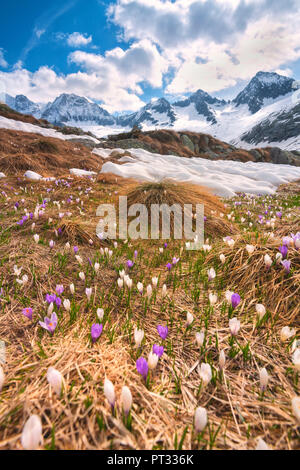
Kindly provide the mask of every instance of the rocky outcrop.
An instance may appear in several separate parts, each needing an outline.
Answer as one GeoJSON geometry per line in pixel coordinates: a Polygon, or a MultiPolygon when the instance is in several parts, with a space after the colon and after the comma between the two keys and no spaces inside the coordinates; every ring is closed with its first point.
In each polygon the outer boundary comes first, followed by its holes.
{"type": "Polygon", "coordinates": [[[286,164],[300,166],[300,151],[295,153],[284,151],[279,148],[272,148],[254,149],[249,151],[235,147],[206,134],[190,132],[177,132],[169,130],[160,130],[144,132],[136,128],[132,132],[109,136],[108,140],[103,140],[97,147],[130,149],[131,148],[141,148],[150,152],[166,155],[176,155],[189,158],[196,157],[206,158],[212,160],[229,160],[245,162],[249,161],[258,162],[266,162],[278,164],[286,164]]]}

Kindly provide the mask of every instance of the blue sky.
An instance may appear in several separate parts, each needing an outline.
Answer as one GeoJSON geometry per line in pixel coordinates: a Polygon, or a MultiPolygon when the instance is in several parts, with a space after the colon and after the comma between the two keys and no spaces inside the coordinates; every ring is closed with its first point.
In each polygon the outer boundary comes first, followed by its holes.
{"type": "Polygon", "coordinates": [[[274,71],[300,79],[300,2],[296,0],[195,0],[76,0],[64,1],[52,0],[50,4],[35,0],[11,0],[2,5],[0,24],[0,91],[13,95],[24,93],[33,101],[47,102],[63,92],[71,92],[88,97],[103,104],[110,112],[136,110],[150,100],[164,95],[171,100],[183,96],[200,88],[214,95],[228,98],[234,96],[259,70],[274,71]]]}

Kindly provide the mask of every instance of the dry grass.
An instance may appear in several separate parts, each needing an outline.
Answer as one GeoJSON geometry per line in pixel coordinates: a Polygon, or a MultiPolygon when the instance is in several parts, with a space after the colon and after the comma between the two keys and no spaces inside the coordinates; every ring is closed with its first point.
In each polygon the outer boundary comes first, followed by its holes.
{"type": "MultiPolygon", "coordinates": [[[[204,205],[204,213],[207,218],[205,225],[205,230],[206,236],[219,236],[237,233],[237,228],[219,215],[227,213],[226,208],[219,198],[213,195],[207,188],[185,183],[176,183],[167,180],[157,183],[145,183],[137,185],[134,181],[123,188],[122,194],[127,196],[128,207],[138,203],[145,205],[148,211],[150,221],[151,219],[151,207],[154,203],[160,205],[165,204],[169,206],[178,205],[182,210],[182,214],[184,214],[184,205],[190,204],[193,208],[193,212],[196,213],[196,204],[204,205]]],[[[172,213],[171,218],[172,228],[174,225],[174,217],[172,213]]]]}
{"type": "MultiPolygon", "coordinates": [[[[33,412],[42,417],[44,449],[173,449],[187,430],[182,449],[254,449],[260,436],[274,449],[300,449],[299,428],[291,409],[291,398],[299,393],[298,377],[291,360],[291,343],[280,343],[280,330],[285,324],[296,328],[299,335],[299,252],[290,248],[289,255],[294,271],[286,277],[278,265],[267,272],[262,262],[263,255],[268,252],[274,259],[279,238],[266,242],[264,227],[258,227],[258,232],[243,234],[243,223],[235,222],[236,245],[232,250],[223,243],[222,234],[227,235],[232,223],[219,216],[220,211],[226,213],[223,203],[201,189],[166,182],[159,186],[134,184],[111,175],[102,175],[94,180],[68,180],[72,186],[44,182],[30,183],[14,178],[0,182],[0,186],[10,199],[1,194],[0,204],[2,213],[0,239],[0,276],[3,292],[0,298],[0,337],[6,343],[5,383],[0,396],[0,449],[21,449],[20,437],[24,423],[33,412]],[[95,211],[99,203],[115,200],[115,192],[129,195],[128,205],[134,202],[205,202],[208,221],[224,225],[211,233],[212,250],[208,253],[182,251],[180,242],[171,240],[162,255],[158,253],[161,241],[119,242],[110,259],[99,250],[99,244],[94,235],[97,222],[95,211]],[[72,300],[71,315],[62,308],[58,311],[59,323],[52,337],[37,322],[46,315],[45,294],[54,292],[56,284],[63,284],[65,289],[62,297],[72,300]],[[141,355],[146,358],[154,343],[161,343],[155,327],[168,324],[169,334],[164,344],[165,350],[147,388],[135,367],[136,358],[141,355]],[[242,321],[238,339],[241,349],[232,344],[228,324],[228,310],[223,297],[227,288],[240,293],[242,300],[234,314],[242,321]],[[46,193],[51,199],[44,216],[37,220],[33,233],[30,222],[20,227],[16,225],[26,207],[30,212],[46,193]],[[132,296],[116,287],[118,272],[137,249],[138,256],[130,273],[133,283],[132,296]],[[123,385],[128,385],[133,395],[132,426],[129,431],[122,421],[120,393],[123,385]],[[193,429],[193,417],[196,406],[204,406],[208,412],[209,425],[198,443],[193,429]],[[64,387],[61,397],[56,396],[46,380],[46,371],[51,365],[63,374],[64,387]],[[147,306],[135,286],[139,280],[146,286],[154,275],[159,276],[159,285],[147,306]],[[90,339],[90,326],[97,321],[96,311],[99,306],[105,309],[104,328],[101,338],[92,346],[90,339]],[[113,417],[103,392],[103,384],[106,376],[114,383],[117,398],[116,413],[113,417]],[[204,389],[197,368],[203,361],[212,365],[213,379],[204,389]],[[269,386],[263,397],[259,388],[259,370],[265,366],[270,376],[269,386]],[[133,329],[136,324],[145,330],[145,340],[139,353],[134,344],[133,329]],[[23,288],[17,285],[13,271],[14,264],[23,267],[22,274],[28,274],[28,282],[23,288]],[[269,313],[264,323],[257,325],[255,307],[256,302],[264,303],[269,313]],[[83,264],[79,265],[72,252],[65,249],[66,240],[78,245],[83,264]],[[195,342],[195,332],[205,330],[205,345],[200,350],[195,342]],[[219,372],[218,362],[220,350],[225,350],[226,364],[224,375],[219,372]],[[22,315],[23,306],[32,306],[34,314],[32,323],[22,315]],[[174,255],[181,259],[169,274],[165,267],[174,255]],[[218,275],[212,283],[207,283],[207,270],[214,266],[218,275]],[[191,328],[186,330],[186,311],[192,312],[195,320],[191,328]],[[251,257],[245,252],[245,244],[252,241],[257,248],[251,257]],[[218,300],[214,307],[209,306],[208,292],[217,292],[218,300]],[[58,212],[70,210],[73,216],[59,220],[58,212]],[[93,287],[91,302],[87,303],[85,286],[93,287]],[[88,262],[100,262],[100,269],[97,275],[88,262]],[[164,300],[160,292],[164,282],[168,288],[168,295],[164,300]],[[23,197],[25,201],[16,213],[13,208],[23,197]],[[223,251],[227,262],[222,266],[218,258],[223,251]],[[40,234],[40,244],[33,243],[34,232],[40,234]],[[85,272],[86,282],[81,281],[78,276],[79,271],[85,272]],[[75,284],[74,299],[67,286],[75,284]],[[50,251],[48,244],[52,238],[56,246],[50,251]],[[62,228],[62,234],[57,238],[54,231],[62,228]],[[66,201],[71,194],[74,200],[69,206],[66,201]],[[59,211],[53,200],[61,202],[59,211]],[[45,190],[51,186],[54,190],[48,194],[45,190]],[[83,205],[76,203],[76,197],[83,201],[83,205]],[[211,435],[218,430],[214,440],[211,435]],[[95,244],[88,244],[91,237],[95,244]]],[[[281,206],[283,198],[273,203],[281,206]]],[[[293,215],[291,224],[298,224],[293,215]]]]}

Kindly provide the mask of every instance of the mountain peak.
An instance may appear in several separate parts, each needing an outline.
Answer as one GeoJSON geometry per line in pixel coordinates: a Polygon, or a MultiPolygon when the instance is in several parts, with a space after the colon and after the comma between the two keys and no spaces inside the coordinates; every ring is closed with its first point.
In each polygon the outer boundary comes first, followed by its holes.
{"type": "Polygon", "coordinates": [[[262,108],[266,99],[275,99],[281,96],[283,96],[291,92],[293,88],[294,79],[280,75],[275,72],[267,72],[259,71],[250,81],[246,87],[241,91],[233,101],[238,106],[245,104],[247,104],[251,113],[254,114],[262,108]]]}

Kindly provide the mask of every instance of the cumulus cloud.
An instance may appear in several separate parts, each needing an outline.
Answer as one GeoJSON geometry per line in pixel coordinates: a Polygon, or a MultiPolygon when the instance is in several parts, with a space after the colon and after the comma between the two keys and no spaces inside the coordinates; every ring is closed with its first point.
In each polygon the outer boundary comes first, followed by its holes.
{"type": "Polygon", "coordinates": [[[4,57],[4,52],[2,48],[0,48],[0,67],[4,68],[8,67],[8,64],[4,57]]]}
{"type": "Polygon", "coordinates": [[[118,47],[106,52],[104,56],[98,54],[88,53],[81,51],[75,51],[69,55],[69,61],[73,62],[90,72],[95,72],[102,77],[107,77],[115,83],[118,83],[139,93],[143,93],[138,83],[145,81],[153,87],[162,87],[163,74],[168,70],[168,63],[160,54],[156,46],[152,44],[149,40],[142,40],[131,45],[128,49],[124,50],[118,47]]]}
{"type": "Polygon", "coordinates": [[[87,36],[86,34],[82,34],[78,32],[74,32],[71,34],[67,35],[66,39],[67,43],[70,47],[76,47],[85,46],[91,43],[92,41],[92,36],[87,36]]]}
{"type": "Polygon", "coordinates": [[[80,72],[64,75],[59,75],[53,70],[46,66],[40,67],[36,72],[31,72],[23,68],[14,69],[11,73],[0,71],[0,83],[2,83],[8,93],[14,96],[17,94],[24,94],[30,99],[35,102],[47,102],[54,99],[60,94],[66,92],[88,97],[94,100],[104,103],[104,107],[110,112],[118,110],[136,110],[145,104],[136,94],[123,88],[119,83],[116,83],[94,72],[80,72]]]}
{"type": "Polygon", "coordinates": [[[188,92],[202,88],[209,92],[218,91],[235,85],[238,80],[250,79],[258,70],[270,71],[288,68],[283,64],[297,60],[300,56],[300,37],[298,32],[300,28],[299,0],[231,0],[121,0],[110,6],[108,11],[110,19],[123,29],[124,40],[138,40],[146,38],[159,46],[162,55],[174,69],[174,77],[165,90],[172,94],[188,92]]]}

